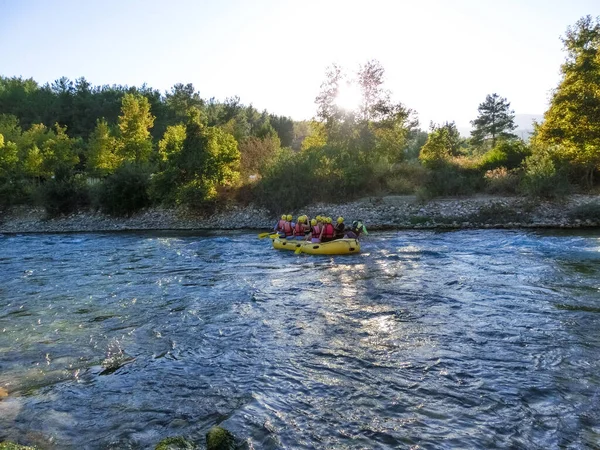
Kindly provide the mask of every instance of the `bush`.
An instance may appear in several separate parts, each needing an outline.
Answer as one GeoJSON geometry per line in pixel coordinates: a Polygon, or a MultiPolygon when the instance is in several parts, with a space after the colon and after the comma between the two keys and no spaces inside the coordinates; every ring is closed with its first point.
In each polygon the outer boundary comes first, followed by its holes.
{"type": "Polygon", "coordinates": [[[547,153],[539,153],[528,157],[525,161],[526,169],[519,188],[527,195],[534,197],[539,197],[552,198],[568,194],[569,188],[567,177],[562,171],[557,170],[556,166],[551,156],[547,153]]]}
{"type": "Polygon", "coordinates": [[[395,165],[394,165],[391,171],[385,181],[388,191],[395,194],[414,194],[423,183],[429,172],[424,166],[417,161],[412,161],[395,165]]]}
{"type": "Polygon", "coordinates": [[[489,170],[485,173],[484,178],[487,184],[486,191],[491,194],[515,194],[517,193],[520,180],[520,173],[514,170],[510,171],[505,167],[501,167],[493,170],[489,170]]]}
{"type": "Polygon", "coordinates": [[[518,140],[516,141],[502,141],[494,148],[484,154],[480,163],[480,169],[485,170],[493,170],[501,167],[505,167],[509,170],[518,168],[526,158],[531,155],[531,151],[523,141],[518,140]]]}
{"type": "Polygon", "coordinates": [[[195,179],[179,187],[176,198],[176,203],[197,209],[209,209],[213,207],[217,198],[217,191],[214,184],[208,181],[200,179],[195,179]]]}
{"type": "Polygon", "coordinates": [[[430,198],[438,196],[454,196],[467,195],[481,190],[484,185],[484,181],[479,170],[471,168],[462,167],[449,161],[440,161],[431,168],[423,186],[424,192],[420,192],[420,197],[430,198]]]}
{"type": "Polygon", "coordinates": [[[19,204],[24,204],[31,201],[33,194],[33,185],[22,180],[18,181],[6,180],[0,180],[0,206],[4,207],[19,204]]]}
{"type": "Polygon", "coordinates": [[[148,169],[139,165],[133,164],[124,164],[112,175],[106,178],[103,183],[100,192],[100,204],[102,211],[108,214],[118,216],[130,215],[142,208],[149,206],[150,202],[148,191],[150,178],[148,169]]]}
{"type": "Polygon", "coordinates": [[[151,203],[156,204],[161,204],[167,206],[173,206],[176,204],[177,196],[177,191],[178,171],[173,169],[168,169],[162,172],[155,173],[150,176],[150,182],[148,190],[148,193],[151,203]]]}
{"type": "Polygon", "coordinates": [[[39,186],[39,196],[46,211],[51,216],[57,216],[71,213],[82,207],[90,205],[90,197],[84,176],[80,175],[76,176],[62,180],[50,180],[39,186]]]}

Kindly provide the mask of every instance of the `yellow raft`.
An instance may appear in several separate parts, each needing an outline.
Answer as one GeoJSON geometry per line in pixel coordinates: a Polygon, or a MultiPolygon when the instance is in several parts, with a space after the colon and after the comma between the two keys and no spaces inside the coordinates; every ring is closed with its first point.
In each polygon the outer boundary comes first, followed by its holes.
{"type": "Polygon", "coordinates": [[[278,238],[272,238],[273,248],[281,250],[290,250],[295,251],[299,247],[307,241],[299,240],[295,240],[291,239],[289,240],[278,238]]]}
{"type": "Polygon", "coordinates": [[[274,249],[295,250],[299,248],[301,253],[321,255],[336,255],[355,254],[360,252],[360,242],[356,239],[338,239],[324,243],[314,243],[303,241],[281,239],[277,238],[272,240],[274,249]]]}

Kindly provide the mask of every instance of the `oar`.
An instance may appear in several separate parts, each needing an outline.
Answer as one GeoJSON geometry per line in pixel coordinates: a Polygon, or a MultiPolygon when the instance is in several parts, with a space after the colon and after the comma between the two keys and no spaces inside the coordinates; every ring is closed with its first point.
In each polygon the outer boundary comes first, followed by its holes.
{"type": "Polygon", "coordinates": [[[269,237],[272,239],[279,237],[279,235],[278,233],[268,232],[264,232],[266,233],[262,233],[258,234],[258,238],[261,239],[268,237],[269,237]]]}
{"type": "Polygon", "coordinates": [[[302,249],[303,245],[302,243],[301,245],[297,247],[294,253],[297,254],[298,254],[302,253],[302,249]]]}

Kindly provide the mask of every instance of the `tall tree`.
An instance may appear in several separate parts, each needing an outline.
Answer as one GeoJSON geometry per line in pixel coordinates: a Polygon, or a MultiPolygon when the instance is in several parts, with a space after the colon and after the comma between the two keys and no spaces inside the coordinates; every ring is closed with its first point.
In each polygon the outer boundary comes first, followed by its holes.
{"type": "Polygon", "coordinates": [[[343,80],[344,76],[342,69],[339,65],[334,64],[326,69],[326,79],[321,85],[321,90],[315,100],[317,107],[317,115],[320,120],[325,123],[326,128],[331,128],[340,117],[342,112],[336,103],[340,90],[340,86],[343,80]]]}
{"type": "Polygon", "coordinates": [[[108,123],[103,119],[98,119],[96,127],[90,136],[87,148],[87,167],[89,172],[93,175],[104,176],[112,174],[120,164],[121,160],[117,153],[117,142],[115,138],[112,134],[108,123]]]}
{"type": "Polygon", "coordinates": [[[360,108],[360,116],[363,121],[373,120],[377,120],[383,111],[381,107],[390,103],[390,95],[389,91],[383,88],[385,70],[379,61],[375,60],[370,60],[359,68],[357,81],[359,85],[362,97],[360,108]]]}
{"type": "Polygon", "coordinates": [[[491,142],[491,147],[495,147],[496,143],[499,138],[507,139],[516,138],[512,131],[517,128],[514,122],[514,112],[510,108],[510,104],[507,100],[495,93],[486,96],[486,100],[478,106],[479,113],[478,118],[470,122],[475,129],[471,132],[472,142],[475,146],[480,146],[487,142],[491,142]]]}
{"type": "Polygon", "coordinates": [[[580,19],[573,27],[569,27],[563,40],[564,48],[567,53],[567,59],[561,68],[563,77],[553,94],[549,108],[544,117],[544,121],[537,129],[533,141],[540,147],[555,146],[555,151],[583,169],[587,183],[592,186],[594,171],[600,168],[600,17],[594,19],[589,15],[580,19]]]}
{"type": "Polygon", "coordinates": [[[127,93],[122,99],[121,114],[119,117],[120,141],[120,155],[124,160],[135,162],[136,164],[143,163],[148,161],[152,150],[152,143],[151,136],[149,131],[153,126],[155,118],[150,111],[150,105],[148,99],[140,95],[136,95],[127,93]]]}

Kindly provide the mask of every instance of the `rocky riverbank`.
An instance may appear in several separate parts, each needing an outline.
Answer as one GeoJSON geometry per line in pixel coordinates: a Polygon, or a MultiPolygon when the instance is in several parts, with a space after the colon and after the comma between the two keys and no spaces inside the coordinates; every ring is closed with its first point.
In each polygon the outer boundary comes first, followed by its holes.
{"type": "MultiPolygon", "coordinates": [[[[326,214],[335,218],[340,215],[349,221],[361,218],[370,230],[385,229],[490,228],[537,228],[542,227],[571,228],[600,226],[600,196],[574,195],[557,201],[541,201],[520,197],[504,197],[482,196],[460,198],[436,199],[426,202],[420,202],[413,196],[367,197],[354,202],[339,205],[316,204],[291,213],[295,215],[302,213],[311,216],[326,214]]],[[[243,207],[232,205],[212,214],[204,215],[183,209],[152,208],[126,218],[116,218],[92,211],[83,211],[67,216],[50,219],[42,208],[24,207],[14,207],[0,213],[0,233],[78,232],[140,230],[249,229],[263,230],[271,228],[276,220],[275,216],[264,209],[252,206],[243,207]]]]}

